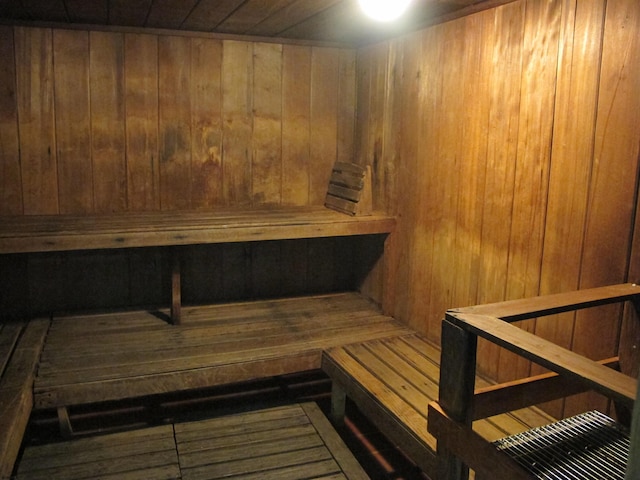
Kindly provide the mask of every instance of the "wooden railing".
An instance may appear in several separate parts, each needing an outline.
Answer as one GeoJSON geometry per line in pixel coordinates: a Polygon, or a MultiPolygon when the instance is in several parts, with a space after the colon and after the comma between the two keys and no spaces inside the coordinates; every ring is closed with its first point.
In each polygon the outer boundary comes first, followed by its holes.
{"type": "Polygon", "coordinates": [[[596,362],[554,344],[510,324],[510,322],[619,302],[632,301],[637,310],[640,299],[640,286],[633,284],[618,285],[452,310],[447,312],[442,327],[442,348],[439,399],[429,405],[428,429],[438,440],[438,479],[457,480],[467,478],[469,468],[473,469],[478,477],[511,479],[532,478],[511,459],[471,430],[471,423],[480,418],[506,412],[588,390],[595,390],[614,400],[616,404],[632,409],[636,398],[637,380],[609,367],[616,365],[616,358],[596,362]],[[552,373],[475,391],[477,337],[483,338],[550,370],[552,373]]]}

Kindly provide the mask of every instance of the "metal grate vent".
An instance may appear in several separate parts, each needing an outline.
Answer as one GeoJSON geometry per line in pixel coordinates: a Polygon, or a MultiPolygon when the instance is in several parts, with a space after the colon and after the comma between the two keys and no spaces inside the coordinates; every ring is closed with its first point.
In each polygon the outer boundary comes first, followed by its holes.
{"type": "Polygon", "coordinates": [[[501,451],[507,454],[538,479],[569,480],[605,480],[624,479],[630,443],[628,431],[609,417],[597,411],[591,411],[496,441],[494,445],[501,451]]]}

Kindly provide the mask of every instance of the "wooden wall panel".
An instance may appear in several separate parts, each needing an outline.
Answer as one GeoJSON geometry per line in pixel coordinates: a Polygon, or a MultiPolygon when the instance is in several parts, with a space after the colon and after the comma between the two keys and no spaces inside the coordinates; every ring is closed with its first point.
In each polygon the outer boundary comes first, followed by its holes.
{"type": "MultiPolygon", "coordinates": [[[[602,55],[595,127],[594,160],[591,176],[587,221],[584,240],[584,265],[581,272],[580,284],[584,288],[597,285],[624,281],[627,277],[635,211],[634,197],[637,193],[638,164],[640,160],[640,133],[637,127],[640,123],[638,92],[640,88],[640,45],[637,37],[640,30],[640,8],[636,1],[607,2],[603,34],[602,55]]],[[[577,316],[572,347],[577,352],[596,359],[617,355],[621,329],[621,310],[618,305],[579,312],[577,316]]],[[[594,405],[593,395],[585,395],[567,401],[566,413],[584,411],[584,406],[594,405]]]]}
{"type": "Polygon", "coordinates": [[[60,213],[71,213],[75,214],[88,213],[94,211],[93,186],[93,173],[91,153],[90,97],[89,84],[89,32],[57,30],[53,32],[55,116],[59,198],[60,213]]]}
{"type": "Polygon", "coordinates": [[[57,151],[55,133],[54,100],[53,45],[51,29],[31,29],[18,27],[14,29],[16,60],[16,84],[19,126],[21,175],[24,214],[54,214],[59,212],[58,192],[57,151]]]}
{"type": "Polygon", "coordinates": [[[191,50],[190,39],[183,37],[161,37],[159,41],[159,63],[158,67],[159,87],[159,157],[161,206],[162,210],[172,210],[189,209],[191,205],[191,100],[190,96],[191,78],[191,50]]]}
{"type": "Polygon", "coordinates": [[[227,205],[248,205],[251,201],[251,154],[252,150],[251,141],[251,113],[253,106],[252,90],[253,68],[253,47],[251,43],[231,41],[224,44],[222,73],[223,97],[223,148],[225,159],[223,168],[224,184],[224,197],[227,205]]]}
{"type": "MultiPolygon", "coordinates": [[[[580,287],[580,273],[582,266],[583,243],[593,151],[599,70],[599,65],[604,5],[581,1],[565,4],[561,36],[563,47],[559,57],[554,136],[565,140],[553,143],[549,187],[549,199],[540,289],[541,293],[575,290],[580,287]],[[563,224],[562,230],[556,227],[563,224]]],[[[573,335],[575,314],[568,313],[538,320],[535,329],[537,334],[567,348],[571,346],[573,335]]],[[[546,408],[555,415],[561,414],[562,402],[556,402],[546,408]]],[[[542,370],[534,366],[533,372],[538,373],[542,370]]]]}
{"type": "MultiPolygon", "coordinates": [[[[382,146],[375,174],[382,178],[390,171],[396,171],[396,185],[391,198],[380,195],[386,208],[398,214],[398,225],[387,260],[393,262],[385,281],[395,284],[395,296],[385,297],[385,310],[439,342],[440,321],[448,308],[636,280],[627,274],[635,247],[639,136],[638,122],[638,3],[628,0],[614,2],[575,0],[521,0],[357,51],[358,104],[356,130],[356,159],[370,158],[378,145],[382,146]],[[387,81],[378,81],[380,71],[389,71],[387,81]],[[379,120],[393,118],[401,110],[401,121],[379,120]],[[397,156],[385,144],[397,146],[397,156]]],[[[528,322],[520,326],[592,357],[615,355],[622,332],[620,311],[596,311],[528,322]],[[607,313],[610,322],[598,327],[595,319],[607,313]]],[[[506,380],[529,374],[531,365],[482,342],[478,355],[482,370],[497,380],[506,380]]],[[[599,400],[585,396],[546,406],[555,414],[570,414],[590,406],[603,406],[599,400]]],[[[632,315],[627,312],[623,331],[638,335],[632,315]]],[[[639,343],[638,338],[623,340],[626,350],[639,343]]]]}
{"type": "Polygon", "coordinates": [[[9,27],[0,27],[0,56],[3,60],[0,66],[0,214],[22,214],[23,210],[22,195],[22,184],[20,176],[20,160],[18,126],[18,115],[16,99],[16,83],[14,49],[13,29],[9,27]]]}
{"type": "Polygon", "coordinates": [[[258,43],[254,45],[253,58],[254,77],[253,90],[254,106],[253,110],[252,163],[252,203],[260,205],[268,204],[277,205],[281,203],[282,177],[282,45],[274,44],[258,43]]]}
{"type": "Polygon", "coordinates": [[[345,49],[338,52],[339,61],[338,86],[337,139],[337,161],[348,162],[354,162],[354,151],[353,140],[355,125],[355,110],[351,107],[355,104],[356,94],[356,58],[355,51],[345,49]]]}
{"type": "Polygon", "coordinates": [[[125,124],[126,136],[127,196],[127,204],[130,211],[138,211],[159,210],[160,206],[159,184],[158,135],[158,38],[151,35],[125,34],[125,89],[124,96],[126,108],[126,120],[125,124]]]}
{"type": "MultiPolygon", "coordinates": [[[[282,77],[282,93],[283,97],[282,112],[282,203],[289,205],[305,205],[309,202],[310,120],[311,47],[284,45],[283,50],[282,77]]],[[[353,100],[351,105],[356,104],[353,100]]]]}
{"type": "MultiPolygon", "coordinates": [[[[556,81],[558,66],[559,42],[562,14],[562,1],[527,2],[525,6],[522,51],[522,73],[520,87],[518,134],[516,148],[512,214],[509,248],[506,299],[519,298],[537,295],[540,287],[541,259],[544,249],[546,213],[549,199],[548,195],[556,81]]],[[[483,369],[501,381],[528,374],[528,365],[520,360],[514,363],[514,356],[501,351],[498,369],[492,369],[493,359],[482,361],[483,369]]],[[[532,331],[535,327],[535,321],[520,323],[521,328],[532,331]]]]}
{"type": "Polygon", "coordinates": [[[453,296],[458,278],[453,274],[456,261],[456,223],[459,194],[464,195],[463,187],[467,181],[460,178],[460,150],[463,143],[461,117],[454,112],[463,112],[465,106],[463,102],[464,94],[462,55],[451,56],[451,52],[462,52],[465,44],[465,34],[462,21],[444,26],[439,42],[430,48],[437,48],[436,58],[441,66],[437,71],[436,85],[446,86],[439,93],[437,117],[429,121],[429,128],[434,128],[434,139],[437,156],[434,160],[431,187],[432,191],[431,200],[438,207],[429,211],[428,216],[433,234],[433,247],[430,291],[428,297],[430,317],[438,320],[430,322],[426,329],[431,340],[440,341],[440,322],[446,309],[459,304],[453,296]],[[459,192],[455,196],[450,192],[459,192]]]}
{"type": "MultiPolygon", "coordinates": [[[[636,118],[635,125],[639,111],[637,107],[638,96],[631,93],[640,91],[640,37],[636,34],[640,29],[640,5],[636,2],[627,1],[619,5],[614,17],[619,25],[625,25],[625,30],[607,30],[607,49],[619,41],[626,47],[624,56],[619,56],[609,49],[605,50],[610,56],[607,61],[618,58],[617,68],[613,68],[611,72],[618,71],[618,75],[624,72],[624,76],[619,77],[624,87],[623,94],[630,103],[628,107],[634,110],[628,113],[636,118]],[[616,36],[622,34],[622,38],[616,36]]],[[[632,306],[627,305],[623,319],[619,351],[622,370],[632,375],[637,376],[640,369],[640,318],[636,315],[632,306]]],[[[640,217],[638,213],[640,206],[640,196],[636,195],[636,204],[629,267],[627,277],[629,281],[640,284],[640,217]]],[[[640,151],[634,151],[634,147],[640,149],[640,140],[633,138],[640,135],[637,128],[633,129],[634,121],[630,121],[622,130],[621,135],[623,151],[629,149],[627,155],[631,158],[640,157],[640,151]]],[[[622,107],[621,103],[616,102],[618,108],[622,107]]]]}
{"type": "Polygon", "coordinates": [[[323,204],[332,167],[337,157],[338,141],[338,95],[339,49],[323,49],[315,47],[312,50],[310,105],[310,165],[310,190],[309,203],[314,204],[323,204]]]}
{"type": "MultiPolygon", "coordinates": [[[[497,10],[492,23],[489,17],[485,26],[485,43],[493,46],[493,52],[488,54],[491,59],[488,93],[489,98],[487,132],[487,150],[483,216],[480,244],[480,259],[477,303],[490,303],[506,298],[509,263],[508,253],[511,235],[512,213],[515,184],[516,159],[520,102],[508,101],[519,96],[522,71],[522,34],[524,30],[525,4],[519,1],[497,10]]],[[[504,379],[507,373],[516,376],[528,373],[529,363],[514,355],[509,355],[489,342],[480,342],[478,347],[479,357],[485,359],[485,368],[504,379]],[[499,367],[511,361],[511,367],[507,369],[499,367]]]]}
{"type": "Polygon", "coordinates": [[[96,212],[115,212],[127,210],[127,184],[125,146],[124,58],[124,39],[122,34],[102,32],[91,32],[89,40],[90,44],[90,83],[92,158],[93,162],[94,206],[96,212]]]}
{"type": "Polygon", "coordinates": [[[4,26],[2,32],[7,59],[0,81],[6,86],[3,96],[3,155],[0,167],[4,173],[0,212],[24,214],[91,213],[236,207],[255,205],[323,205],[330,169],[337,159],[349,161],[354,157],[355,93],[355,50],[215,39],[197,35],[71,30],[4,26]]]}
{"type": "Polygon", "coordinates": [[[203,39],[192,39],[191,65],[192,147],[192,207],[197,209],[202,208],[213,208],[223,204],[222,173],[222,103],[221,86],[222,42],[217,40],[203,39]]]}

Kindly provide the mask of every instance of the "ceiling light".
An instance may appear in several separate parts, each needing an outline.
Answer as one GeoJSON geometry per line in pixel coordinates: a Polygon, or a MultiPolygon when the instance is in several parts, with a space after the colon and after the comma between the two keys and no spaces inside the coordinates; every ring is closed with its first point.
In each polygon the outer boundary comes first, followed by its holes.
{"type": "Polygon", "coordinates": [[[396,19],[405,12],[411,0],[358,0],[361,7],[365,14],[377,21],[388,22],[396,19]]]}

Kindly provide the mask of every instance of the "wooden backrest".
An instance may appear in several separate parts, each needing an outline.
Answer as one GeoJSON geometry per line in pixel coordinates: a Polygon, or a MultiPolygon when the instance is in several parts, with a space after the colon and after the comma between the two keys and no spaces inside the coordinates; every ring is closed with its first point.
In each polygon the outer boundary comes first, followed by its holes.
{"type": "Polygon", "coordinates": [[[371,168],[368,166],[364,167],[356,164],[344,162],[336,162],[333,168],[325,201],[325,206],[349,215],[370,215],[372,210],[371,181],[371,168]]]}

